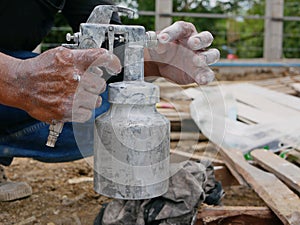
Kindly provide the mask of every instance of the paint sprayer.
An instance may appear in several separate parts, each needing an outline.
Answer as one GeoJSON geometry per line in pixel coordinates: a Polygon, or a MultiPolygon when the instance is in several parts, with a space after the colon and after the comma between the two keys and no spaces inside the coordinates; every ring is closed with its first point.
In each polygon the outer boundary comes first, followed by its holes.
{"type": "MultiPolygon", "coordinates": [[[[169,163],[170,123],[164,116],[158,113],[155,106],[159,99],[159,89],[156,85],[144,81],[144,48],[153,47],[157,45],[156,33],[152,31],[146,32],[143,26],[114,25],[109,23],[113,14],[117,12],[125,13],[130,15],[134,12],[130,9],[109,5],[103,5],[95,7],[86,23],[81,23],[79,32],[73,35],[67,35],[67,40],[73,40],[76,44],[69,44],[65,46],[75,49],[85,49],[106,47],[112,54],[117,46],[122,46],[123,52],[124,78],[122,82],[109,83],[108,88],[108,100],[111,104],[109,110],[104,114],[96,118],[95,122],[94,155],[94,187],[96,192],[109,197],[123,199],[147,199],[159,196],[165,193],[168,189],[169,163]]],[[[58,123],[50,126],[50,132],[47,145],[53,147],[63,127],[63,123],[58,123]]]]}

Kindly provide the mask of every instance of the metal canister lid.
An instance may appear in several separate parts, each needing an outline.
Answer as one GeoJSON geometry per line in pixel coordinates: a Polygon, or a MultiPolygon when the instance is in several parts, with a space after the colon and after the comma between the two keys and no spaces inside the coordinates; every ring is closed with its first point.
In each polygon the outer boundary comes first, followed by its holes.
{"type": "Polygon", "coordinates": [[[155,104],[160,101],[159,100],[159,90],[158,86],[154,85],[154,84],[142,81],[125,81],[121,82],[113,83],[109,84],[109,95],[108,100],[110,103],[123,104],[148,105],[151,104],[155,104]]]}

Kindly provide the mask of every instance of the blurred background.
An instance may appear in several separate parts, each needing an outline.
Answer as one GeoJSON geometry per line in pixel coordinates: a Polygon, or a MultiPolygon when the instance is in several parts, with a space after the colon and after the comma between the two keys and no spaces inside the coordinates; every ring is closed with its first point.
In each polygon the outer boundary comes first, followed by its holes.
{"type": "MultiPolygon", "coordinates": [[[[182,20],[192,22],[197,27],[198,31],[208,30],[212,33],[215,39],[212,46],[221,50],[221,57],[225,59],[241,59],[262,58],[270,60],[279,59],[293,59],[300,58],[300,0],[115,0],[116,4],[134,9],[138,12],[132,20],[122,16],[122,20],[124,24],[135,24],[142,25],[148,30],[160,30],[175,21],[182,20]]],[[[58,46],[65,42],[65,34],[72,31],[61,14],[58,14],[55,21],[55,26],[44,40],[41,46],[42,51],[58,46]]]]}

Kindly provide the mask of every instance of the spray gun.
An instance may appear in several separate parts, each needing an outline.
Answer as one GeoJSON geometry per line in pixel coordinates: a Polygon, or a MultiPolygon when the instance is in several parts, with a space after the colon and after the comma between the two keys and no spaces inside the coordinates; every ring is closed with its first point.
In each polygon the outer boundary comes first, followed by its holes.
{"type": "MultiPolygon", "coordinates": [[[[124,81],[108,84],[108,100],[111,104],[110,109],[104,114],[96,118],[95,122],[94,153],[94,190],[103,195],[114,198],[135,200],[140,199],[147,199],[159,196],[165,193],[168,189],[169,163],[170,123],[165,117],[157,112],[155,106],[159,99],[159,89],[156,85],[144,81],[144,48],[156,46],[157,40],[156,33],[152,31],[146,32],[144,27],[140,26],[114,25],[109,23],[114,12],[120,12],[132,14],[132,10],[110,5],[103,5],[95,8],[86,22],[81,24],[79,32],[73,35],[67,35],[68,40],[72,39],[76,43],[65,47],[84,49],[91,48],[100,48],[105,42],[109,51],[113,52],[116,42],[124,44],[124,81]]],[[[50,126],[50,132],[47,145],[54,146],[57,138],[63,127],[63,123],[58,123],[50,126]]]]}
{"type": "MultiPolygon", "coordinates": [[[[66,40],[69,42],[74,40],[74,44],[63,44],[63,46],[72,49],[80,49],[101,48],[104,42],[109,42],[107,47],[110,52],[113,52],[114,46],[114,41],[115,41],[121,44],[125,42],[125,39],[128,43],[128,32],[126,32],[127,26],[117,26],[109,25],[111,19],[114,12],[120,12],[126,14],[130,17],[133,17],[134,11],[127,8],[110,5],[102,5],[97,7],[93,10],[86,23],[81,24],[80,31],[72,35],[69,32],[66,36],[66,40]],[[95,24],[107,24],[106,26],[99,27],[99,25],[96,28],[95,24]]],[[[45,146],[51,147],[55,147],[56,142],[59,136],[62,131],[64,123],[63,122],[55,121],[50,125],[48,138],[45,146]]],[[[146,44],[149,46],[155,46],[157,41],[155,32],[151,31],[146,33],[146,44]]],[[[131,35],[129,35],[130,41],[138,40],[131,36],[134,33],[141,38],[144,38],[137,32],[141,32],[141,29],[136,28],[136,32],[131,32],[131,35]]],[[[143,77],[139,78],[143,80],[143,77]]]]}
{"type": "MultiPolygon", "coordinates": [[[[95,8],[90,15],[86,23],[81,24],[80,31],[72,35],[69,32],[66,36],[66,40],[69,42],[73,40],[74,44],[63,44],[63,46],[72,49],[80,49],[101,48],[103,43],[108,40],[114,38],[113,26],[108,26],[99,30],[89,26],[92,24],[109,24],[112,16],[114,12],[120,12],[128,14],[129,16],[133,16],[134,12],[130,9],[114,6],[106,5],[95,7],[95,8]]],[[[51,147],[55,147],[56,142],[59,136],[62,131],[64,124],[63,122],[55,121],[49,126],[49,133],[47,141],[45,146],[51,147]]],[[[113,42],[109,42],[108,48],[111,53],[113,50],[113,42]]],[[[123,39],[119,38],[120,43],[124,41],[123,39]]]]}

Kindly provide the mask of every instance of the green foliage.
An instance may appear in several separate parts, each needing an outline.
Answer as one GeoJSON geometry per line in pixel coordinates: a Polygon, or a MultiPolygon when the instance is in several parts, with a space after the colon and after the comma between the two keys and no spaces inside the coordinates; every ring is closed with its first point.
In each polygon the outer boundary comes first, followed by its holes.
{"type": "MultiPolygon", "coordinates": [[[[131,19],[125,16],[123,16],[121,17],[123,25],[124,24],[133,25],[140,25],[145,27],[147,31],[148,30],[155,30],[155,17],[153,16],[146,16],[140,17],[142,16],[138,16],[134,19],[131,19]]],[[[136,3],[137,4],[133,4],[131,0],[124,1],[120,0],[117,0],[114,2],[119,3],[121,2],[126,3],[126,6],[131,8],[137,11],[154,11],[155,9],[155,0],[139,0],[135,1],[136,3]]]]}
{"type": "Polygon", "coordinates": [[[42,51],[48,50],[48,49],[59,46],[63,43],[66,43],[66,34],[72,32],[72,28],[68,25],[68,23],[61,13],[58,13],[55,18],[54,25],[54,26],[50,32],[44,39],[42,45],[42,51]]]}
{"type": "MultiPolygon", "coordinates": [[[[173,17],[173,22],[176,21],[182,20],[193,23],[198,31],[203,31],[207,30],[211,32],[215,39],[212,46],[219,49],[221,53],[221,57],[226,57],[228,53],[235,53],[239,55],[239,57],[254,57],[262,55],[262,44],[261,39],[256,40],[257,38],[257,34],[262,32],[263,27],[257,25],[257,21],[246,21],[240,22],[235,20],[212,18],[177,17],[176,17],[173,17]],[[249,51],[249,49],[245,48],[245,42],[252,46],[251,48],[256,51],[249,51]],[[251,26],[255,26],[255,30],[251,31],[251,26]],[[231,35],[232,31],[235,35],[231,35]],[[256,45],[259,47],[252,47],[256,45]],[[245,27],[244,24],[248,24],[245,27]]],[[[173,11],[176,12],[203,13],[211,13],[220,14],[224,13],[234,15],[246,14],[248,12],[244,10],[246,4],[247,7],[256,6],[258,11],[260,10],[259,5],[255,0],[233,0],[223,1],[217,0],[215,5],[212,5],[210,0],[173,0],[173,11]],[[250,1],[251,5],[248,6],[250,1]]],[[[123,17],[123,22],[126,24],[139,24],[143,26],[148,30],[154,30],[155,18],[148,16],[144,16],[131,20],[123,17]]],[[[155,0],[137,0],[136,10],[143,11],[155,11],[155,0]]],[[[120,0],[118,1],[130,5],[128,1],[124,0],[120,0]]],[[[262,0],[257,2],[263,2],[262,0]]],[[[254,13],[260,13],[259,11],[254,13]]]]}
{"type": "MultiPolygon", "coordinates": [[[[264,19],[253,19],[235,18],[234,15],[258,15],[263,16],[265,9],[265,0],[216,0],[216,4],[211,4],[212,0],[173,0],[173,12],[179,12],[202,13],[223,14],[232,15],[233,17],[229,19],[182,17],[174,17],[173,22],[181,20],[187,21],[193,23],[196,27],[198,31],[208,30],[212,33],[215,39],[212,47],[218,48],[221,52],[221,57],[225,57],[229,53],[233,53],[237,54],[239,58],[256,58],[263,57],[264,19]]],[[[284,21],[284,28],[283,55],[287,58],[300,58],[300,27],[298,21],[284,21]]],[[[61,14],[58,14],[55,20],[55,27],[44,40],[43,50],[60,45],[65,42],[65,34],[72,31],[61,14]]],[[[116,4],[121,4],[139,11],[155,11],[155,0],[115,0],[116,4]]],[[[142,25],[148,30],[155,30],[155,20],[154,16],[138,16],[134,19],[130,19],[126,17],[122,17],[123,24],[131,25],[142,25]]],[[[300,0],[285,0],[284,16],[300,16],[300,0]]]]}
{"type": "MultiPolygon", "coordinates": [[[[284,24],[284,31],[283,35],[284,39],[283,44],[283,56],[287,58],[300,58],[300,30],[299,21],[285,21],[284,24]]],[[[285,0],[285,4],[284,13],[285,16],[300,16],[299,5],[300,7],[300,0],[285,0]]]]}
{"type": "MultiPolygon", "coordinates": [[[[236,53],[240,58],[259,58],[263,57],[263,44],[264,20],[260,19],[247,19],[239,23],[239,27],[238,31],[240,35],[239,39],[232,43],[232,45],[235,45],[236,53]]],[[[265,12],[265,1],[254,1],[251,8],[246,11],[247,15],[258,15],[263,16],[265,12]]]]}

